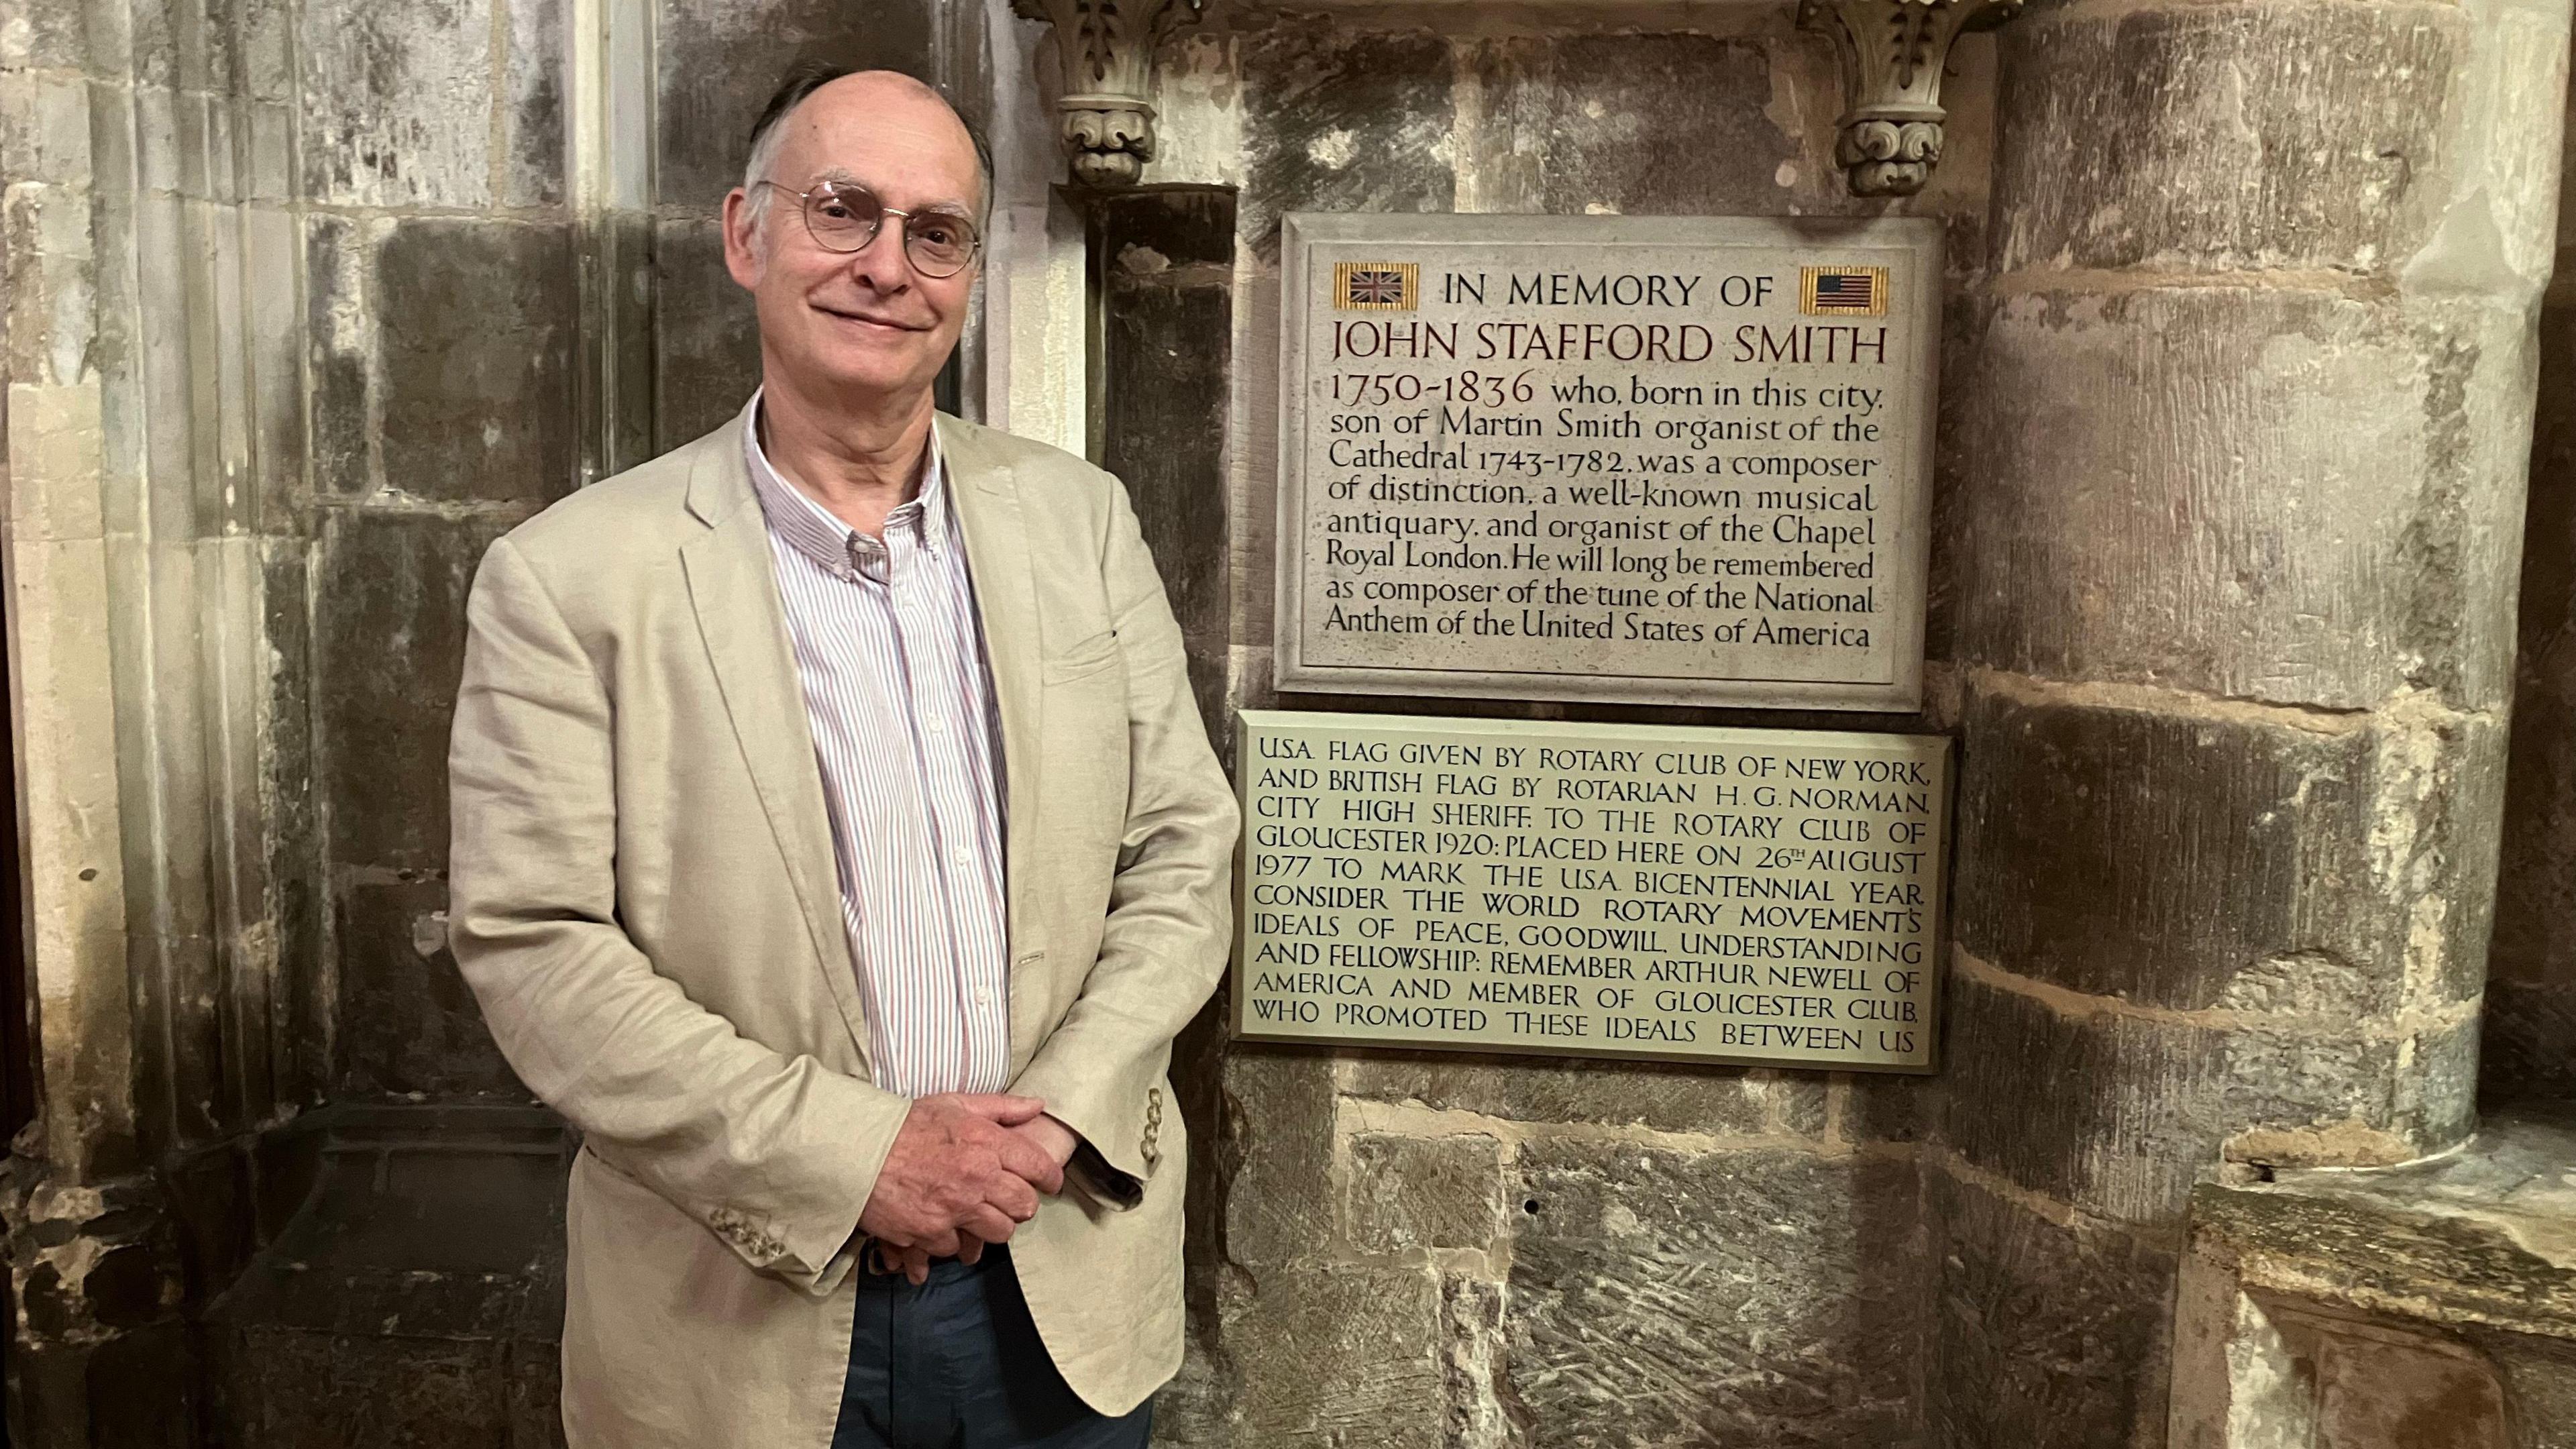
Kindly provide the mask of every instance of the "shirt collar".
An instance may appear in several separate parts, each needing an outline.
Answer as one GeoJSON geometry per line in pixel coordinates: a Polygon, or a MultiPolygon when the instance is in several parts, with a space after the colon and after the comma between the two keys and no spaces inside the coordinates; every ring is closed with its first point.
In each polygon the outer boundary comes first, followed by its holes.
{"type": "MultiPolygon", "coordinates": [[[[745,415],[744,452],[753,487],[771,532],[837,575],[853,571],[853,538],[860,553],[882,550],[883,544],[849,527],[800,488],[787,481],[768,460],[760,439],[761,397],[757,392],[745,415]]],[[[929,554],[942,554],[953,537],[945,493],[944,460],[935,425],[930,432],[927,463],[919,492],[888,514],[886,532],[907,531],[929,554]]]]}

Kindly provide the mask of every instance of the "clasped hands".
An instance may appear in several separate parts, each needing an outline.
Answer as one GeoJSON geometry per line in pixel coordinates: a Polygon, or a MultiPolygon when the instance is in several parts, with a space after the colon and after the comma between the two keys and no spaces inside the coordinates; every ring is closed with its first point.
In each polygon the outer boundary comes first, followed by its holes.
{"type": "Polygon", "coordinates": [[[914,1100],[885,1161],[858,1224],[862,1235],[875,1240],[886,1268],[922,1284],[932,1258],[954,1256],[968,1263],[977,1262],[985,1245],[1006,1242],[1018,1224],[1035,1216],[1041,1195],[1061,1191],[1064,1167],[1079,1142],[1072,1129],[1046,1114],[1039,1099],[1004,1094],[948,1093],[914,1100]]]}

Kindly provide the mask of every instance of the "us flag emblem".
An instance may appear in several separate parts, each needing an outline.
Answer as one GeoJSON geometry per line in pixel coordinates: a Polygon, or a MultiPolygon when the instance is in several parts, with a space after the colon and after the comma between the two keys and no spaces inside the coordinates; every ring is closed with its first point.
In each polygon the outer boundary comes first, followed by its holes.
{"type": "Polygon", "coordinates": [[[1407,311],[1416,309],[1418,293],[1418,264],[1409,262],[1340,262],[1335,269],[1335,307],[1341,310],[1407,311]]]}
{"type": "Polygon", "coordinates": [[[1805,315],[1885,315],[1888,304],[1887,272],[1884,267],[1846,267],[1802,267],[1801,310],[1805,315]]]}

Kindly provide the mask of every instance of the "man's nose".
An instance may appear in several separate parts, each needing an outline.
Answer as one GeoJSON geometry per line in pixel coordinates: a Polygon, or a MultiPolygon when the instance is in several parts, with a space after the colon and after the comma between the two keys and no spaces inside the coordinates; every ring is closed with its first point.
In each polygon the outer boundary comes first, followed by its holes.
{"type": "Polygon", "coordinates": [[[903,229],[899,218],[887,217],[867,244],[849,256],[848,263],[854,280],[880,293],[897,293],[909,287],[913,274],[903,243],[903,229]]]}

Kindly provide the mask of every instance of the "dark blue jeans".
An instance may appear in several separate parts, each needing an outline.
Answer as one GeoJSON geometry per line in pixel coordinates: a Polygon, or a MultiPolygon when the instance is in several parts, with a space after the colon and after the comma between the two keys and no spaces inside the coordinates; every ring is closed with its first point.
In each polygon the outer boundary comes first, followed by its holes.
{"type": "Polygon", "coordinates": [[[1006,1248],[990,1248],[973,1267],[951,1260],[933,1263],[928,1282],[917,1288],[900,1276],[861,1272],[852,1348],[833,1449],[1145,1449],[1150,1435],[1151,1401],[1120,1417],[1108,1418],[1081,1402],[1055,1368],[1030,1317],[1006,1248]]]}

